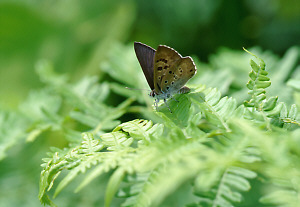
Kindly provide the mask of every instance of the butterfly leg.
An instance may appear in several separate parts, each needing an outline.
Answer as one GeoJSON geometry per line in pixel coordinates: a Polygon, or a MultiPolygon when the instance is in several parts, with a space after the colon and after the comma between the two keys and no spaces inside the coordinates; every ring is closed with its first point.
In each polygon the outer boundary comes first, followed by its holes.
{"type": "Polygon", "coordinates": [[[154,105],[156,109],[156,111],[159,111],[158,108],[159,99],[155,99],[154,105]]]}
{"type": "Polygon", "coordinates": [[[170,96],[171,98],[177,102],[180,102],[172,96],[170,96]]]}
{"type": "Polygon", "coordinates": [[[177,103],[177,108],[179,104],[179,101],[172,96],[170,97],[175,100],[177,103]]]}
{"type": "Polygon", "coordinates": [[[164,102],[168,109],[169,109],[170,113],[172,113],[172,112],[168,104],[167,103],[166,99],[164,99],[164,102]]]}

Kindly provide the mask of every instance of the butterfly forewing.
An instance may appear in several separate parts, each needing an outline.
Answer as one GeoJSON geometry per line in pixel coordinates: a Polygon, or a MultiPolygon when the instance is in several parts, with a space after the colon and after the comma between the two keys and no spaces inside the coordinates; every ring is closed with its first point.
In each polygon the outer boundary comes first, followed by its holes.
{"type": "Polygon", "coordinates": [[[151,89],[152,91],[154,88],[154,73],[153,68],[154,64],[155,50],[149,46],[146,45],[139,42],[135,42],[134,45],[135,52],[139,62],[142,68],[144,74],[151,89]]]}
{"type": "Polygon", "coordinates": [[[157,50],[155,55],[154,62],[154,88],[157,94],[168,91],[167,90],[166,85],[167,85],[171,84],[171,80],[174,76],[175,71],[174,70],[175,66],[180,62],[181,56],[181,55],[171,48],[166,46],[160,45],[157,50]]]}

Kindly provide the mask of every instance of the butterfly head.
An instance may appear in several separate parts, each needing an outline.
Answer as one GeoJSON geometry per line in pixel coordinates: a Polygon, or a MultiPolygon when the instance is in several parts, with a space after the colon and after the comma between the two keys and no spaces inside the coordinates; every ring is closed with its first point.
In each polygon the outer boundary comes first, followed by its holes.
{"type": "Polygon", "coordinates": [[[155,98],[159,100],[162,99],[167,99],[171,97],[173,95],[169,92],[162,92],[162,91],[158,93],[154,90],[152,90],[149,94],[149,96],[155,98]]]}
{"type": "Polygon", "coordinates": [[[150,96],[154,98],[156,95],[155,91],[153,90],[152,90],[149,95],[150,96]]]}

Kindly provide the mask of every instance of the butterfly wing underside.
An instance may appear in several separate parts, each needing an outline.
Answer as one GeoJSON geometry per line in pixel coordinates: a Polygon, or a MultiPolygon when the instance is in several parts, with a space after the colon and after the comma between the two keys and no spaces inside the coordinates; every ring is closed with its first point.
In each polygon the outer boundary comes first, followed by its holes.
{"type": "Polygon", "coordinates": [[[153,69],[154,65],[154,61],[155,53],[156,51],[152,48],[151,47],[139,42],[135,42],[134,45],[135,52],[138,60],[140,64],[144,74],[147,80],[148,84],[152,91],[154,88],[154,83],[153,79],[154,75],[153,69]]]}
{"type": "Polygon", "coordinates": [[[188,80],[193,77],[196,72],[196,68],[194,63],[191,57],[183,57],[177,52],[173,49],[169,47],[160,45],[157,50],[155,54],[154,63],[154,88],[157,93],[171,93],[176,92],[185,85],[188,80]]]}

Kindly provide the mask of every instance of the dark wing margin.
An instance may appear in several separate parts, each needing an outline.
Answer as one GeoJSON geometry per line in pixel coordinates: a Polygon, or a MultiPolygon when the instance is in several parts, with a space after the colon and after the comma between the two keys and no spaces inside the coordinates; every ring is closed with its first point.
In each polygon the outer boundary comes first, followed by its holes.
{"type": "Polygon", "coordinates": [[[152,91],[154,88],[154,83],[153,79],[154,71],[153,69],[154,65],[155,49],[151,48],[151,47],[139,42],[134,42],[134,47],[137,58],[140,64],[144,74],[151,89],[152,91]]]}

